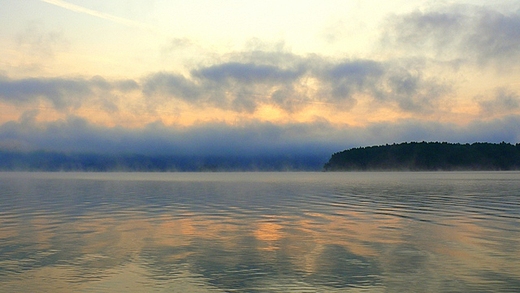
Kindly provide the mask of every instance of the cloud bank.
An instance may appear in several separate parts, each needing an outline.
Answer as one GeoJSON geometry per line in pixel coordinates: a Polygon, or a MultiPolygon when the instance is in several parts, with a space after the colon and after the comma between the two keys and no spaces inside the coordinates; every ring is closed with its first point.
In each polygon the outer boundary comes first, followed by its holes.
{"type": "Polygon", "coordinates": [[[365,127],[337,127],[327,122],[299,123],[280,125],[267,122],[253,121],[243,125],[235,126],[222,123],[208,123],[187,127],[177,128],[158,123],[149,124],[138,130],[119,127],[105,127],[91,124],[84,118],[71,116],[66,119],[42,124],[34,121],[34,116],[27,115],[17,122],[9,122],[0,126],[0,140],[11,149],[19,149],[24,150],[39,149],[69,152],[91,152],[112,154],[116,153],[158,155],[178,155],[233,156],[238,154],[246,156],[263,155],[317,155],[327,157],[333,152],[356,146],[385,144],[391,142],[420,141],[441,141],[466,143],[477,142],[515,142],[520,140],[520,116],[516,115],[485,122],[477,121],[463,127],[447,123],[434,123],[417,120],[404,120],[393,123],[375,123],[365,127]]]}
{"type": "Polygon", "coordinates": [[[287,112],[299,111],[308,104],[317,103],[328,103],[340,108],[349,108],[355,105],[360,98],[368,99],[373,107],[393,105],[404,111],[417,112],[432,110],[438,100],[450,92],[450,86],[430,77],[425,77],[420,68],[409,68],[395,63],[361,59],[347,59],[333,62],[310,57],[302,59],[296,66],[283,64],[275,65],[233,61],[199,67],[192,70],[189,76],[173,72],[159,72],[150,74],[138,80],[108,80],[100,76],[90,78],[76,77],[38,78],[13,79],[0,75],[0,99],[7,103],[15,104],[25,104],[36,103],[41,99],[51,103],[56,110],[80,107],[92,103],[95,97],[100,97],[109,102],[114,95],[124,95],[137,92],[141,101],[155,108],[162,108],[167,101],[179,101],[201,108],[209,106],[239,112],[252,113],[263,105],[273,106],[287,112]]]}
{"type": "MultiPolygon", "coordinates": [[[[331,153],[352,147],[409,141],[488,142],[518,142],[520,138],[520,92],[517,69],[520,65],[520,14],[516,12],[505,13],[486,7],[453,5],[431,10],[420,10],[388,17],[381,29],[376,50],[363,56],[304,54],[293,53],[282,44],[272,47],[259,45],[210,57],[198,59],[182,70],[157,70],[137,77],[117,78],[100,75],[28,76],[14,77],[3,71],[0,77],[0,103],[5,117],[0,123],[0,148],[28,150],[40,149],[57,151],[162,155],[166,154],[231,156],[239,154],[246,156],[265,155],[317,155],[326,159],[331,153]]],[[[44,1],[75,11],[101,17],[91,11],[68,6],[61,1],[44,1]]],[[[182,38],[183,43],[191,43],[190,39],[182,38]]]]}

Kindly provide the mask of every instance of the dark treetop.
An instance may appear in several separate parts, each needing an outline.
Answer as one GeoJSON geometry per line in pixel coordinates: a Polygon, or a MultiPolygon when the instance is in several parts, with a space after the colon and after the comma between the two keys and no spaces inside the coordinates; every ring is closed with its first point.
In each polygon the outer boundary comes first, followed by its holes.
{"type": "Polygon", "coordinates": [[[421,171],[446,170],[520,170],[520,143],[515,145],[503,142],[499,144],[489,143],[457,144],[442,142],[413,142],[407,143],[355,148],[333,154],[329,161],[324,166],[324,171],[374,171],[381,170],[385,171],[392,170],[398,171],[403,170],[421,171]]]}

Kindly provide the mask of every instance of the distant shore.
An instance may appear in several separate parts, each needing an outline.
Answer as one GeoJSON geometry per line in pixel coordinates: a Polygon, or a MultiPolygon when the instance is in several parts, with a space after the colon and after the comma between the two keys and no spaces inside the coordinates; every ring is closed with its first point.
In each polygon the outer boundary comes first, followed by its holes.
{"type": "Polygon", "coordinates": [[[465,144],[441,142],[411,142],[396,144],[354,148],[335,153],[323,167],[324,171],[481,171],[520,170],[520,144],[512,144],[503,142],[498,144],[492,143],[481,143],[465,144]]]}
{"type": "Polygon", "coordinates": [[[321,171],[323,164],[326,159],[325,155],[286,155],[226,156],[192,155],[188,156],[174,155],[113,154],[85,153],[70,153],[43,151],[0,151],[0,171],[67,172],[209,172],[274,171],[321,171]]]}
{"type": "Polygon", "coordinates": [[[189,156],[173,155],[113,154],[85,153],[71,153],[44,151],[30,151],[0,150],[0,171],[67,172],[250,172],[255,171],[270,172],[293,171],[499,171],[520,170],[520,144],[500,143],[481,143],[465,144],[441,142],[407,142],[405,143],[354,148],[332,154],[328,160],[325,154],[308,155],[297,155],[277,154],[249,156],[245,155],[225,156],[193,155],[189,156]]]}

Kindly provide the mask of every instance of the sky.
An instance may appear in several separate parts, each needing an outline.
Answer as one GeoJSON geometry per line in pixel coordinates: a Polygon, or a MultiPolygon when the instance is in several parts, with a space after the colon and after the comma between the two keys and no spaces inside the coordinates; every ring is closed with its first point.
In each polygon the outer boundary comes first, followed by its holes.
{"type": "Polygon", "coordinates": [[[0,140],[0,149],[78,152],[207,155],[329,154],[353,147],[414,141],[481,142],[520,142],[520,1],[403,1],[297,0],[275,1],[223,0],[219,1],[131,0],[0,0],[0,140]]]}

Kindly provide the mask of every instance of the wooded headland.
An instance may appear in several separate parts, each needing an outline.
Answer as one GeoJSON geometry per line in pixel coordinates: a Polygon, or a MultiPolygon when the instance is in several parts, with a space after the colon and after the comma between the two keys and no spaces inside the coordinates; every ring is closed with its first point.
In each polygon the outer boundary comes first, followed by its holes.
{"type": "Polygon", "coordinates": [[[465,144],[441,142],[411,142],[396,144],[354,148],[335,153],[324,166],[325,171],[409,171],[422,171],[487,170],[520,170],[520,144],[512,144],[503,142],[498,144],[492,143],[481,143],[465,144]]]}

